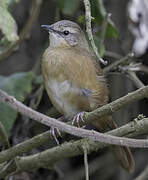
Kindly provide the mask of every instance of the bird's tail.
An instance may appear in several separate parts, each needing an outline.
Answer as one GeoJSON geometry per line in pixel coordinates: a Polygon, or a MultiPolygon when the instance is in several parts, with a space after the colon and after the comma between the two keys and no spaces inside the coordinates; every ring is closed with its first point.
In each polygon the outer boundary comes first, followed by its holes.
{"type": "MultiPolygon", "coordinates": [[[[135,162],[132,154],[130,148],[129,148],[125,146],[119,146],[114,145],[110,146],[110,147],[116,159],[118,159],[118,160],[123,168],[129,172],[133,172],[135,168],[135,162]]],[[[104,131],[113,129],[117,128],[117,126],[113,120],[111,116],[106,116],[104,117],[103,117],[97,121],[93,122],[93,126],[94,124],[95,126],[99,131],[104,132],[104,131]]]]}
{"type": "Polygon", "coordinates": [[[133,172],[135,168],[135,163],[133,157],[133,156],[130,149],[128,147],[116,146],[111,146],[111,149],[113,153],[120,163],[123,168],[129,172],[133,172]]]}

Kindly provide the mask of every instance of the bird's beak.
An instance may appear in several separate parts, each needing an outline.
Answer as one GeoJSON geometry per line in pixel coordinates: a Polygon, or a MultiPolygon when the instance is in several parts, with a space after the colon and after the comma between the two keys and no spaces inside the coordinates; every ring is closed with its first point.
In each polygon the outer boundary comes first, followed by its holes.
{"type": "Polygon", "coordinates": [[[41,25],[41,27],[47,30],[52,33],[53,32],[54,32],[53,26],[51,25],[41,25]]]}

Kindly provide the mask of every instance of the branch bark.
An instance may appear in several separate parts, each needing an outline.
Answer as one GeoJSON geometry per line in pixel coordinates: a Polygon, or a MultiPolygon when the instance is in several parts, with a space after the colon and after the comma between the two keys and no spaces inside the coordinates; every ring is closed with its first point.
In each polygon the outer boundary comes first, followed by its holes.
{"type": "MultiPolygon", "coordinates": [[[[91,130],[87,130],[71,126],[65,123],[59,121],[53,118],[48,117],[38,112],[31,109],[15,99],[14,97],[10,96],[6,93],[4,91],[0,90],[0,101],[4,102],[15,110],[28,117],[38,122],[51,127],[53,128],[57,128],[60,130],[73,135],[85,138],[88,138],[94,141],[97,141],[111,144],[124,146],[135,147],[148,147],[148,140],[138,140],[134,139],[122,138],[112,136],[101,133],[91,130]]],[[[127,104],[138,100],[148,96],[148,86],[144,87],[117,100],[113,102],[95,110],[91,112],[87,113],[84,114],[86,120],[87,118],[91,120],[92,120],[108,114],[110,114],[116,111],[127,104]]]]}
{"type": "Polygon", "coordinates": [[[86,116],[88,120],[91,121],[94,119],[96,119],[105,115],[107,115],[112,114],[112,113],[117,111],[128,104],[131,103],[135,102],[141,99],[146,98],[148,97],[148,86],[145,86],[133,92],[127,94],[127,95],[120,98],[114,101],[99,108],[91,112],[87,113],[85,113],[85,118],[86,116]]]}
{"type": "MultiPolygon", "coordinates": [[[[48,132],[43,133],[21,143],[12,147],[13,148],[8,149],[4,151],[0,152],[0,164],[6,161],[8,161],[12,159],[17,156],[21,155],[30,151],[35,148],[39,147],[49,141],[50,137],[50,131],[46,131],[48,132]]],[[[148,131],[148,118],[144,118],[144,119],[137,121],[135,120],[121,127],[111,131],[110,131],[105,134],[110,134],[116,136],[134,137],[142,134],[146,134],[148,131]]],[[[98,148],[101,148],[100,143],[98,144],[98,148]]],[[[96,143],[97,142],[93,142],[95,146],[96,143]]],[[[90,140],[91,144],[93,143],[90,140]]]]}
{"type": "MultiPolygon", "coordinates": [[[[18,172],[26,171],[30,171],[34,169],[51,167],[53,166],[53,164],[62,159],[76,156],[84,154],[83,149],[84,143],[87,147],[87,152],[88,154],[99,149],[101,149],[109,145],[99,142],[95,142],[91,140],[87,139],[83,139],[79,140],[70,142],[67,142],[59,146],[43,151],[43,152],[32,155],[25,157],[17,157],[16,161],[16,164],[12,163],[13,167],[9,166],[10,170],[12,168],[14,173],[16,169],[20,171],[18,172]]],[[[107,134],[111,134],[115,136],[121,136],[132,137],[144,134],[148,132],[148,118],[145,118],[141,120],[135,120],[121,127],[106,133],[107,134]]],[[[21,151],[24,149],[19,145],[17,145],[13,147],[0,153],[0,163],[2,163],[11,159],[14,157],[13,153],[17,156],[16,151],[20,150],[21,151]]],[[[5,173],[4,171],[4,174],[1,174],[0,177],[4,177],[5,173]]],[[[41,136],[37,138],[41,140],[43,140],[41,136]]]]}

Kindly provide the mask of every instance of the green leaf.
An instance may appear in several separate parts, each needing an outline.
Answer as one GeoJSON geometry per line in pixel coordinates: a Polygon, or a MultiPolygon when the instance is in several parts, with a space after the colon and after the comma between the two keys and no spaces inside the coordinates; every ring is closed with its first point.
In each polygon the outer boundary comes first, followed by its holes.
{"type": "Polygon", "coordinates": [[[7,9],[9,5],[10,1],[11,0],[1,0],[0,3],[0,7],[7,9]]]}
{"type": "Polygon", "coordinates": [[[106,33],[106,37],[110,37],[119,38],[119,33],[115,26],[113,22],[111,23],[109,23],[107,29],[106,33]]]}
{"type": "Polygon", "coordinates": [[[9,2],[9,0],[4,1],[5,0],[0,1],[0,29],[7,39],[8,41],[13,42],[19,39],[18,35],[17,34],[17,25],[15,21],[9,12],[7,8],[8,8],[9,2]]]}
{"type": "Polygon", "coordinates": [[[0,7],[5,8],[3,9],[8,9],[10,5],[11,7],[12,5],[19,2],[21,0],[1,0],[0,3],[0,7]]]}
{"type": "MultiPolygon", "coordinates": [[[[17,100],[22,101],[24,101],[25,97],[25,94],[27,94],[31,92],[32,87],[33,73],[29,72],[24,72],[20,73],[17,73],[7,77],[1,76],[0,77],[0,89],[4,90],[6,92],[10,95],[14,96],[17,100]]],[[[0,120],[6,129],[8,133],[9,134],[12,127],[14,123],[17,116],[17,112],[15,111],[11,108],[5,104],[4,103],[0,103],[0,120]]]]}
{"type": "Polygon", "coordinates": [[[73,15],[78,7],[79,3],[79,0],[58,0],[57,3],[58,6],[64,15],[73,15]]]}
{"type": "Polygon", "coordinates": [[[79,16],[77,21],[82,24],[85,25],[86,23],[84,14],[83,16],[79,16]]]}

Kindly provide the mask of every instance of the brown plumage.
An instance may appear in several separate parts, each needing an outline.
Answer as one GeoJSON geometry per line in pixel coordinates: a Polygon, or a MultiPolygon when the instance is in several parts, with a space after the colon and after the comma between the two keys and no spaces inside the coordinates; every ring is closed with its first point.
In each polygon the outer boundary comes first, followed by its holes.
{"type": "MultiPolygon", "coordinates": [[[[108,101],[108,89],[105,80],[101,80],[97,77],[102,75],[102,71],[99,65],[96,70],[95,60],[92,54],[90,53],[88,45],[83,32],[77,24],[70,21],[63,20],[65,21],[60,21],[50,26],[46,25],[42,26],[50,31],[50,46],[46,50],[43,56],[42,65],[42,71],[46,89],[47,93],[53,104],[61,114],[63,114],[66,118],[71,119],[77,114],[83,111],[91,111],[107,103],[108,101]]],[[[112,146],[115,155],[126,170],[131,171],[134,169],[134,161],[130,150],[126,147],[112,146]]],[[[111,116],[107,116],[99,119],[93,123],[98,130],[103,132],[107,130],[116,128],[116,125],[113,120],[111,116]]]]}

